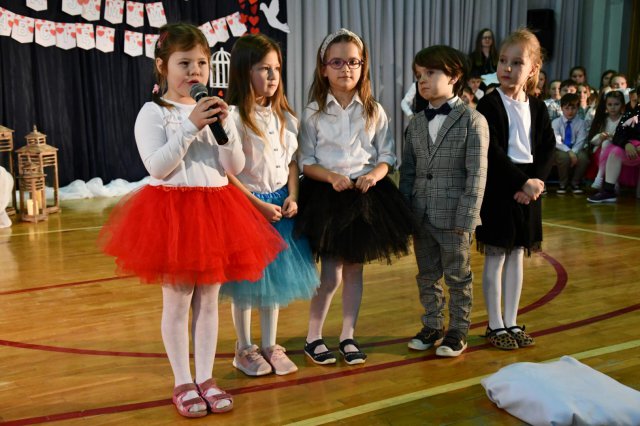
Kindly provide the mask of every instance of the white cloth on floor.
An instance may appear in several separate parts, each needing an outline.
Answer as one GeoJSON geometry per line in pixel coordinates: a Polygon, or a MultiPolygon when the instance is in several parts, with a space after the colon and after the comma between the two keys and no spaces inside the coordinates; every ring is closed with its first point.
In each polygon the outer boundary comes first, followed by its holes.
{"type": "MultiPolygon", "coordinates": [[[[149,183],[150,178],[146,177],[139,182],[128,182],[122,179],[115,179],[105,186],[101,178],[94,178],[86,182],[80,180],[76,180],[64,187],[60,188],[59,195],[61,200],[68,200],[88,198],[99,197],[108,197],[121,196],[149,183]]],[[[53,188],[47,188],[47,197],[53,197],[53,188]]]]}
{"type": "Polygon", "coordinates": [[[640,425],[640,392],[624,385],[569,356],[563,356],[559,361],[539,364],[527,362],[515,363],[501,369],[481,382],[491,401],[514,416],[533,425],[640,425]]]}
{"type": "Polygon", "coordinates": [[[5,228],[11,226],[12,222],[6,212],[6,208],[11,201],[14,182],[12,175],[8,171],[2,167],[0,167],[0,228],[5,228]]]}

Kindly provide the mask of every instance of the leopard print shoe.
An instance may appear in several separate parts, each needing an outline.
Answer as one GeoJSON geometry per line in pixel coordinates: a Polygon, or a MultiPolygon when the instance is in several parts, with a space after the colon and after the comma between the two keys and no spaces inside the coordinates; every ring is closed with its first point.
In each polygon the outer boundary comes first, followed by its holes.
{"type": "Polygon", "coordinates": [[[495,347],[504,350],[511,350],[518,349],[519,347],[518,343],[513,336],[508,330],[504,328],[500,328],[493,330],[487,327],[484,337],[495,347]]]}
{"type": "Polygon", "coordinates": [[[524,331],[526,326],[517,326],[510,327],[506,328],[509,333],[515,340],[520,348],[531,346],[535,345],[535,341],[533,337],[524,331]]]}

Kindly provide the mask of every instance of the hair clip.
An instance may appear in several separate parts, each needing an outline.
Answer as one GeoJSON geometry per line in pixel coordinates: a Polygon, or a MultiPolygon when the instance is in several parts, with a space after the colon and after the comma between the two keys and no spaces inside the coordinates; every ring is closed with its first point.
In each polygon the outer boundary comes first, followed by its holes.
{"type": "Polygon", "coordinates": [[[160,92],[160,88],[158,84],[154,84],[152,91],[152,92],[154,95],[158,95],[160,92]]]}
{"type": "Polygon", "coordinates": [[[156,49],[160,49],[162,46],[162,44],[166,38],[168,34],[168,31],[164,31],[159,37],[156,43],[156,49]]]}

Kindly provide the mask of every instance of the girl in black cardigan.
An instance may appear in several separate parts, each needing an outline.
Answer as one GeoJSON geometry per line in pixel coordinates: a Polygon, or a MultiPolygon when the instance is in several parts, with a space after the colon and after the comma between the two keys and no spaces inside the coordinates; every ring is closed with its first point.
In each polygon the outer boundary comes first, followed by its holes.
{"type": "Polygon", "coordinates": [[[479,248],[485,255],[483,278],[483,291],[489,319],[486,336],[490,343],[501,349],[512,349],[533,345],[534,339],[524,331],[524,326],[518,326],[516,320],[523,279],[523,256],[540,249],[542,238],[541,209],[540,196],[544,189],[544,182],[550,169],[555,145],[555,141],[548,114],[544,103],[533,96],[542,62],[540,43],[530,31],[521,29],[509,35],[501,46],[497,72],[501,87],[480,99],[477,109],[486,117],[490,131],[490,144],[488,154],[488,172],[485,193],[481,210],[481,225],[475,230],[479,248]],[[504,299],[504,312],[501,312],[501,299],[504,299]]]}

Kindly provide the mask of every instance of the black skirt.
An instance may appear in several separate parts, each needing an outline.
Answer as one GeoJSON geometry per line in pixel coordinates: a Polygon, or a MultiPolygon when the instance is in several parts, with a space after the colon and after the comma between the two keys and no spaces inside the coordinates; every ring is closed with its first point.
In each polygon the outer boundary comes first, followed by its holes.
{"type": "MultiPolygon", "coordinates": [[[[484,252],[484,246],[488,245],[503,248],[507,254],[517,247],[523,247],[529,257],[532,252],[540,251],[543,237],[542,232],[542,197],[526,205],[517,203],[513,198],[512,194],[501,193],[496,187],[488,182],[486,187],[480,215],[482,224],[476,228],[476,239],[478,243],[478,251],[484,252]]],[[[517,164],[519,168],[529,176],[534,176],[529,169],[531,165],[517,164]]]]}
{"type": "Polygon", "coordinates": [[[406,204],[400,192],[390,179],[386,177],[363,194],[357,189],[336,192],[331,184],[305,178],[301,181],[299,201],[299,211],[296,224],[296,232],[308,239],[316,259],[326,256],[351,263],[362,263],[378,260],[386,259],[387,263],[391,263],[392,258],[408,254],[410,237],[418,228],[413,214],[406,204]]]}

